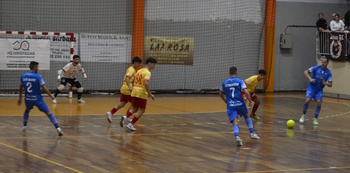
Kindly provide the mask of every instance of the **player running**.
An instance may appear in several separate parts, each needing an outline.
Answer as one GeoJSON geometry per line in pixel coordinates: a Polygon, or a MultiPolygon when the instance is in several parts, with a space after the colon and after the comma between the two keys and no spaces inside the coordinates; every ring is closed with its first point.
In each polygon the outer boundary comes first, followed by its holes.
{"type": "MultiPolygon", "coordinates": [[[[120,90],[121,95],[120,97],[120,101],[119,105],[116,106],[111,109],[111,111],[106,113],[108,122],[111,123],[112,121],[112,115],[125,106],[127,102],[133,103],[132,102],[132,100],[131,93],[133,85],[135,73],[136,73],[136,68],[137,70],[142,62],[142,60],[138,57],[137,56],[132,59],[132,64],[127,70],[124,76],[124,79],[123,84],[120,90]]],[[[120,123],[121,127],[123,127],[123,123],[120,123]]]]}
{"type": "Polygon", "coordinates": [[[322,100],[323,94],[323,90],[324,86],[332,87],[332,76],[331,71],[327,68],[329,61],[326,57],[322,57],[322,64],[318,66],[314,66],[304,71],[304,75],[310,80],[306,93],[306,97],[305,102],[303,108],[303,113],[299,121],[300,123],[304,123],[305,119],[305,115],[307,111],[309,103],[313,97],[316,102],[317,102],[317,105],[314,117],[313,122],[314,125],[318,125],[318,123],[317,119],[321,109],[322,100]],[[309,73],[313,73],[312,78],[311,77],[309,73]]]}
{"type": "Polygon", "coordinates": [[[67,83],[69,83],[77,88],[78,98],[77,102],[81,103],[85,103],[85,101],[81,99],[83,88],[80,83],[76,78],[77,71],[80,71],[83,75],[85,81],[87,80],[87,76],[84,70],[81,66],[79,62],[80,62],[80,58],[78,55],[74,55],[73,57],[73,61],[69,63],[60,70],[59,73],[57,80],[59,83],[60,81],[60,86],[56,90],[54,96],[53,103],[56,104],[57,102],[56,98],[59,93],[64,89],[67,83]]]}
{"type": "Polygon", "coordinates": [[[230,70],[230,78],[226,79],[223,83],[220,89],[220,96],[222,99],[227,105],[227,111],[230,123],[234,124],[233,125],[233,131],[236,138],[237,146],[241,146],[243,145],[242,141],[239,136],[238,119],[238,113],[241,117],[243,115],[250,132],[251,139],[260,139],[258,135],[254,133],[252,121],[248,115],[248,111],[245,103],[244,100],[241,95],[241,91],[243,91],[249,102],[249,106],[250,106],[254,103],[251,99],[250,95],[245,84],[243,80],[239,78],[237,78],[237,68],[235,67],[231,67],[230,70]]]}
{"type": "Polygon", "coordinates": [[[25,104],[26,108],[24,112],[23,119],[23,123],[22,132],[26,132],[27,128],[27,124],[29,117],[29,113],[34,106],[36,106],[40,111],[45,113],[53,124],[57,131],[59,136],[62,136],[63,134],[56,119],[52,113],[49,110],[41,95],[41,92],[40,87],[42,88],[44,92],[48,94],[53,100],[54,98],[46,87],[41,75],[37,74],[39,67],[38,68],[39,63],[34,61],[32,61],[29,66],[31,71],[31,72],[24,73],[21,77],[21,82],[19,95],[18,106],[20,106],[22,102],[22,91],[24,87],[25,91],[25,104]]]}
{"type": "Polygon", "coordinates": [[[146,60],[146,67],[139,70],[136,74],[134,80],[134,85],[132,89],[131,96],[133,100],[133,104],[129,110],[128,112],[127,110],[126,116],[123,116],[120,123],[122,127],[125,125],[132,131],[136,131],[134,124],[141,118],[145,111],[147,102],[148,94],[154,101],[154,95],[150,92],[150,88],[149,84],[151,75],[150,71],[154,69],[157,62],[157,60],[151,57],[146,60]],[[127,119],[134,113],[138,110],[139,108],[140,110],[139,111],[134,117],[130,123],[128,123],[127,125],[127,119]]]}
{"type": "MultiPolygon", "coordinates": [[[[254,101],[254,104],[250,117],[256,120],[260,120],[260,118],[259,116],[255,114],[260,104],[260,102],[256,94],[255,95],[255,91],[257,87],[257,86],[261,84],[266,75],[266,71],[262,69],[260,70],[259,70],[257,75],[254,75],[244,80],[245,83],[247,87],[247,89],[250,94],[251,99],[254,101]]],[[[245,98],[244,96],[244,92],[242,92],[242,97],[245,98]]]]}

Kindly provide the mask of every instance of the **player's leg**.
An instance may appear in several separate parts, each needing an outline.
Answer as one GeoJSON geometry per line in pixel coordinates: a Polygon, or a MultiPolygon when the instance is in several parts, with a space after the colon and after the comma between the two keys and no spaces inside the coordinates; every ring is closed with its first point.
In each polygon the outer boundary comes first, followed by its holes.
{"type": "Polygon", "coordinates": [[[228,117],[230,122],[232,123],[233,127],[232,129],[234,133],[234,135],[236,139],[237,146],[242,146],[243,144],[243,143],[240,137],[239,136],[238,118],[238,115],[236,110],[227,110],[228,117]]]}
{"type": "Polygon", "coordinates": [[[45,113],[47,115],[51,122],[53,124],[57,131],[59,136],[62,136],[63,134],[63,132],[59,126],[59,125],[55,117],[49,110],[45,102],[43,101],[39,101],[36,105],[40,111],[45,113]]]}
{"type": "Polygon", "coordinates": [[[317,119],[321,110],[322,101],[323,93],[324,92],[320,91],[316,93],[315,98],[315,99],[317,103],[316,109],[314,117],[313,122],[314,125],[318,125],[318,121],[317,119]]]}
{"type": "Polygon", "coordinates": [[[27,124],[29,117],[29,113],[33,107],[34,105],[34,103],[30,101],[25,101],[26,108],[23,115],[23,123],[22,132],[26,132],[27,128],[27,124]]]}
{"type": "Polygon", "coordinates": [[[300,123],[304,123],[305,119],[305,116],[307,112],[309,104],[312,98],[314,98],[315,94],[313,90],[308,88],[306,92],[306,96],[303,108],[303,113],[299,121],[300,123]]]}
{"type": "Polygon", "coordinates": [[[140,109],[137,114],[136,114],[132,120],[127,126],[127,128],[128,128],[133,131],[136,131],[135,127],[134,126],[134,125],[143,115],[145,111],[146,107],[147,101],[146,99],[134,98],[133,111],[137,111],[138,107],[140,109]]]}
{"type": "Polygon", "coordinates": [[[74,80],[73,87],[74,85],[77,89],[77,98],[78,98],[77,102],[80,103],[85,103],[85,101],[81,99],[82,94],[83,92],[83,88],[80,83],[79,81],[74,78],[74,80]]]}
{"type": "Polygon", "coordinates": [[[254,102],[254,104],[250,117],[256,120],[260,120],[260,118],[257,114],[256,116],[256,112],[260,104],[260,102],[256,94],[254,93],[252,93],[251,96],[251,98],[254,102]]]}
{"type": "MultiPolygon", "coordinates": [[[[114,115],[117,111],[125,106],[128,101],[127,97],[129,96],[122,94],[121,93],[120,99],[120,103],[116,106],[111,109],[112,110],[106,113],[107,119],[107,120],[110,124],[112,121],[112,115],[114,115]]],[[[131,97],[130,95],[129,97],[131,97]]]]}
{"type": "Polygon", "coordinates": [[[241,106],[240,108],[239,106],[238,112],[241,116],[242,114],[245,119],[246,123],[246,125],[247,125],[250,132],[251,139],[260,139],[258,135],[254,132],[254,130],[251,118],[248,115],[248,111],[246,107],[247,106],[241,106]]]}
{"type": "Polygon", "coordinates": [[[62,91],[63,91],[67,83],[66,78],[61,78],[61,81],[59,86],[56,90],[54,95],[55,99],[52,100],[52,101],[55,105],[57,102],[56,98],[58,94],[62,91]]]}

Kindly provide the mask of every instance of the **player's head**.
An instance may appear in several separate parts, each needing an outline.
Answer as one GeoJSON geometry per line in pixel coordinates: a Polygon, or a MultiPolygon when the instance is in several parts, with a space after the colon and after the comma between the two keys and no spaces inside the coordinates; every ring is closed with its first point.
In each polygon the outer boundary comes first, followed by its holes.
{"type": "Polygon", "coordinates": [[[328,65],[329,61],[329,59],[327,57],[323,56],[322,55],[321,60],[322,64],[321,65],[323,69],[326,69],[328,65]]]}
{"type": "Polygon", "coordinates": [[[142,62],[142,59],[137,56],[135,56],[132,60],[132,65],[135,67],[133,68],[138,68],[142,62]]]}
{"type": "Polygon", "coordinates": [[[79,64],[80,60],[80,56],[78,55],[74,55],[73,57],[73,61],[72,61],[74,65],[75,65],[79,64]]]}
{"type": "Polygon", "coordinates": [[[260,69],[258,72],[258,80],[263,80],[265,77],[267,73],[266,72],[264,69],[260,69]]]}
{"type": "Polygon", "coordinates": [[[157,60],[151,57],[147,59],[146,62],[148,69],[153,70],[155,67],[156,62],[157,64],[157,60]]]}
{"type": "Polygon", "coordinates": [[[233,68],[232,66],[229,70],[229,72],[231,76],[236,75],[237,75],[237,68],[233,66],[233,68]]]}
{"type": "Polygon", "coordinates": [[[29,66],[30,70],[36,73],[38,72],[39,66],[38,68],[39,63],[35,61],[31,61],[29,66]]]}

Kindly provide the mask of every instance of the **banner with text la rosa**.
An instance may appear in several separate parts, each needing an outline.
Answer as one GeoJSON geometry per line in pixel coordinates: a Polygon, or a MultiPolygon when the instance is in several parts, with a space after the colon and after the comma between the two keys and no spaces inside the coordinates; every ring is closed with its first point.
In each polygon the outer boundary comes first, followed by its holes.
{"type": "Polygon", "coordinates": [[[50,70],[50,40],[45,40],[23,39],[0,39],[0,70],[29,70],[29,63],[34,60],[40,64],[40,70],[50,70]]]}
{"type": "Polygon", "coordinates": [[[115,62],[126,63],[130,62],[131,56],[132,39],[131,35],[121,34],[100,34],[80,33],[80,55],[83,62],[115,62]]]}

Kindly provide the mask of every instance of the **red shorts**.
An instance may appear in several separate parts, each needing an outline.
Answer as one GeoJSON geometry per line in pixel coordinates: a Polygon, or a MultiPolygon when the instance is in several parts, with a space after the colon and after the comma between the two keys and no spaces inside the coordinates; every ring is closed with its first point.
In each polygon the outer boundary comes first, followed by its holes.
{"type": "Polygon", "coordinates": [[[146,99],[139,98],[135,97],[131,97],[133,98],[133,107],[136,108],[146,109],[147,101],[146,99]]]}
{"type": "Polygon", "coordinates": [[[127,103],[128,102],[133,103],[133,97],[130,96],[132,95],[127,95],[121,94],[120,98],[120,102],[126,102],[127,103]]]}
{"type": "MultiPolygon", "coordinates": [[[[250,96],[252,100],[255,99],[257,99],[257,94],[256,96],[255,92],[251,93],[250,92],[250,96]]],[[[242,97],[245,101],[247,99],[244,92],[241,92],[242,96],[242,97]]]]}

